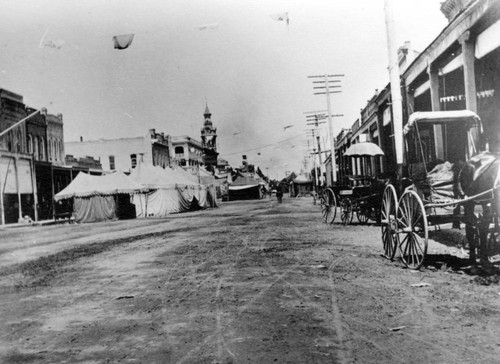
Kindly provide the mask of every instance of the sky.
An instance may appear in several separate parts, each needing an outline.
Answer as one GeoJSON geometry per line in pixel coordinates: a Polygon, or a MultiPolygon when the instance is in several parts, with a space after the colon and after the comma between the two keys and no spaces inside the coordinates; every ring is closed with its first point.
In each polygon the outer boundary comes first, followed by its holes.
{"type": "MultiPolygon", "coordinates": [[[[332,114],[343,115],[332,119],[333,134],[337,135],[342,128],[349,128],[359,117],[360,111],[377,90],[383,88],[389,83],[387,41],[383,0],[88,0],[0,0],[0,87],[22,95],[27,106],[38,108],[46,107],[51,114],[63,114],[65,141],[108,139],[145,135],[151,129],[175,136],[187,135],[201,141],[200,130],[203,126],[205,105],[209,107],[218,136],[218,151],[234,168],[241,165],[242,155],[272,178],[283,178],[286,172],[300,172],[313,146],[305,115],[311,111],[326,111],[326,95],[314,95],[312,75],[339,74],[338,92],[330,96],[332,114]],[[133,43],[126,49],[114,50],[112,37],[120,34],[134,34],[133,43]],[[274,20],[272,15],[288,12],[289,22],[274,20]]],[[[441,0],[394,0],[395,39],[398,47],[409,41],[415,50],[422,51],[437,37],[448,22],[440,11],[441,0]]],[[[329,148],[328,126],[323,124],[320,132],[323,149],[329,148]]],[[[307,168],[312,169],[310,158],[307,168]]]]}

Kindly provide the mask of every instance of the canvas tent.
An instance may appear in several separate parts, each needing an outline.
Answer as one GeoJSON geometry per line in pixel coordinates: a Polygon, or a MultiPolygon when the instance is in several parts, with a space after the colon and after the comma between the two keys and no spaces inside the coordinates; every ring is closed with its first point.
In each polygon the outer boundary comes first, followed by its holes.
{"type": "Polygon", "coordinates": [[[193,209],[213,207],[215,201],[207,187],[192,181],[184,174],[180,171],[141,163],[132,170],[130,177],[133,181],[150,190],[148,194],[135,195],[133,199],[138,217],[165,217],[170,214],[183,212],[193,209]]]}
{"type": "Polygon", "coordinates": [[[234,177],[232,182],[228,188],[228,197],[230,201],[236,200],[255,199],[261,199],[261,188],[260,184],[258,180],[248,175],[238,172],[238,174],[234,177]]]}
{"type": "Polygon", "coordinates": [[[121,172],[116,172],[111,174],[100,176],[95,176],[80,172],[72,182],[64,189],[55,195],[56,202],[66,199],[73,199],[73,215],[76,222],[81,223],[115,220],[119,218],[126,218],[135,217],[135,212],[130,202],[130,195],[144,192],[145,188],[131,180],[127,176],[121,172]]]}
{"type": "MultiPolygon", "coordinates": [[[[209,189],[212,196],[217,196],[217,187],[219,183],[215,177],[215,176],[203,168],[200,168],[198,174],[199,172],[199,180],[201,184],[207,186],[208,190],[209,189]]],[[[215,203],[215,198],[214,201],[215,203]]]]}

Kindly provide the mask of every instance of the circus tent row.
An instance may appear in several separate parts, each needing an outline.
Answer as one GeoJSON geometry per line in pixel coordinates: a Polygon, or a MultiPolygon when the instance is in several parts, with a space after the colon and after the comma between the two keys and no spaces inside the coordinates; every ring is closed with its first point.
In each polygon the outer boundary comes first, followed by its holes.
{"type": "Polygon", "coordinates": [[[73,215],[76,222],[81,223],[140,217],[165,217],[171,214],[197,209],[216,207],[215,180],[208,172],[200,171],[200,176],[194,176],[181,169],[163,168],[141,163],[128,176],[121,172],[100,176],[89,175],[82,172],[63,190],[54,197],[57,202],[66,199],[73,199],[73,215]]]}

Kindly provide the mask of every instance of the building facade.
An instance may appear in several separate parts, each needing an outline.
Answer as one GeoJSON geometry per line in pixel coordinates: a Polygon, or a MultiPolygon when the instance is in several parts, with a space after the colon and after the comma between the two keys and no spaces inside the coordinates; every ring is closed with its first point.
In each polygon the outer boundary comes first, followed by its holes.
{"type": "Polygon", "coordinates": [[[28,153],[26,127],[26,123],[21,123],[16,126],[15,125],[27,116],[27,111],[22,96],[4,89],[0,89],[0,220],[1,224],[12,223],[18,222],[25,215],[36,217],[36,188],[34,168],[32,155],[28,153]]]}
{"type": "Polygon", "coordinates": [[[172,137],[173,160],[175,164],[193,173],[194,173],[199,166],[203,165],[204,148],[202,143],[190,137],[185,135],[186,136],[176,136],[172,137]]]}
{"type": "MultiPolygon", "coordinates": [[[[447,26],[427,48],[423,51],[403,74],[403,84],[405,91],[406,104],[405,113],[406,119],[412,112],[420,111],[462,110],[467,109],[476,112],[482,120],[484,133],[480,136],[480,130],[476,130],[476,141],[485,149],[498,152],[500,149],[500,2],[485,0],[449,0],[442,3],[441,9],[449,21],[447,26]]],[[[422,137],[434,159],[447,160],[468,141],[460,140],[460,131],[443,125],[437,125],[421,131],[422,137]]]]}
{"type": "Polygon", "coordinates": [[[47,125],[47,151],[48,161],[55,165],[64,165],[65,163],[64,134],[63,131],[63,119],[62,114],[53,115],[51,114],[47,114],[46,110],[42,108],[42,112],[45,116],[47,125]]]}
{"type": "Polygon", "coordinates": [[[127,173],[131,171],[140,161],[164,168],[170,166],[172,162],[170,154],[171,142],[171,137],[162,133],[157,133],[155,129],[150,129],[145,136],[104,140],[83,141],[83,139],[77,142],[65,142],[65,151],[74,158],[78,159],[85,158],[92,158],[97,160],[101,163],[103,171],[108,172],[119,170],[127,173]]]}

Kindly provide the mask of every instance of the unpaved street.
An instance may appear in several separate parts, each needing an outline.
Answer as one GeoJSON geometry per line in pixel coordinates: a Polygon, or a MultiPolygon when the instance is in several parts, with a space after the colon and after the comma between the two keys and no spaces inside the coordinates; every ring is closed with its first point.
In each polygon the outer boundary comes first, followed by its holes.
{"type": "Polygon", "coordinates": [[[431,241],[428,264],[419,272],[407,270],[398,262],[390,262],[381,256],[380,227],[374,226],[323,224],[318,206],[304,199],[286,199],[280,206],[270,199],[222,203],[218,209],[175,215],[168,219],[121,221],[111,223],[18,228],[0,230],[0,363],[7,363],[410,363],[495,363],[500,361],[500,287],[494,280],[472,275],[456,248],[431,241]]]}

